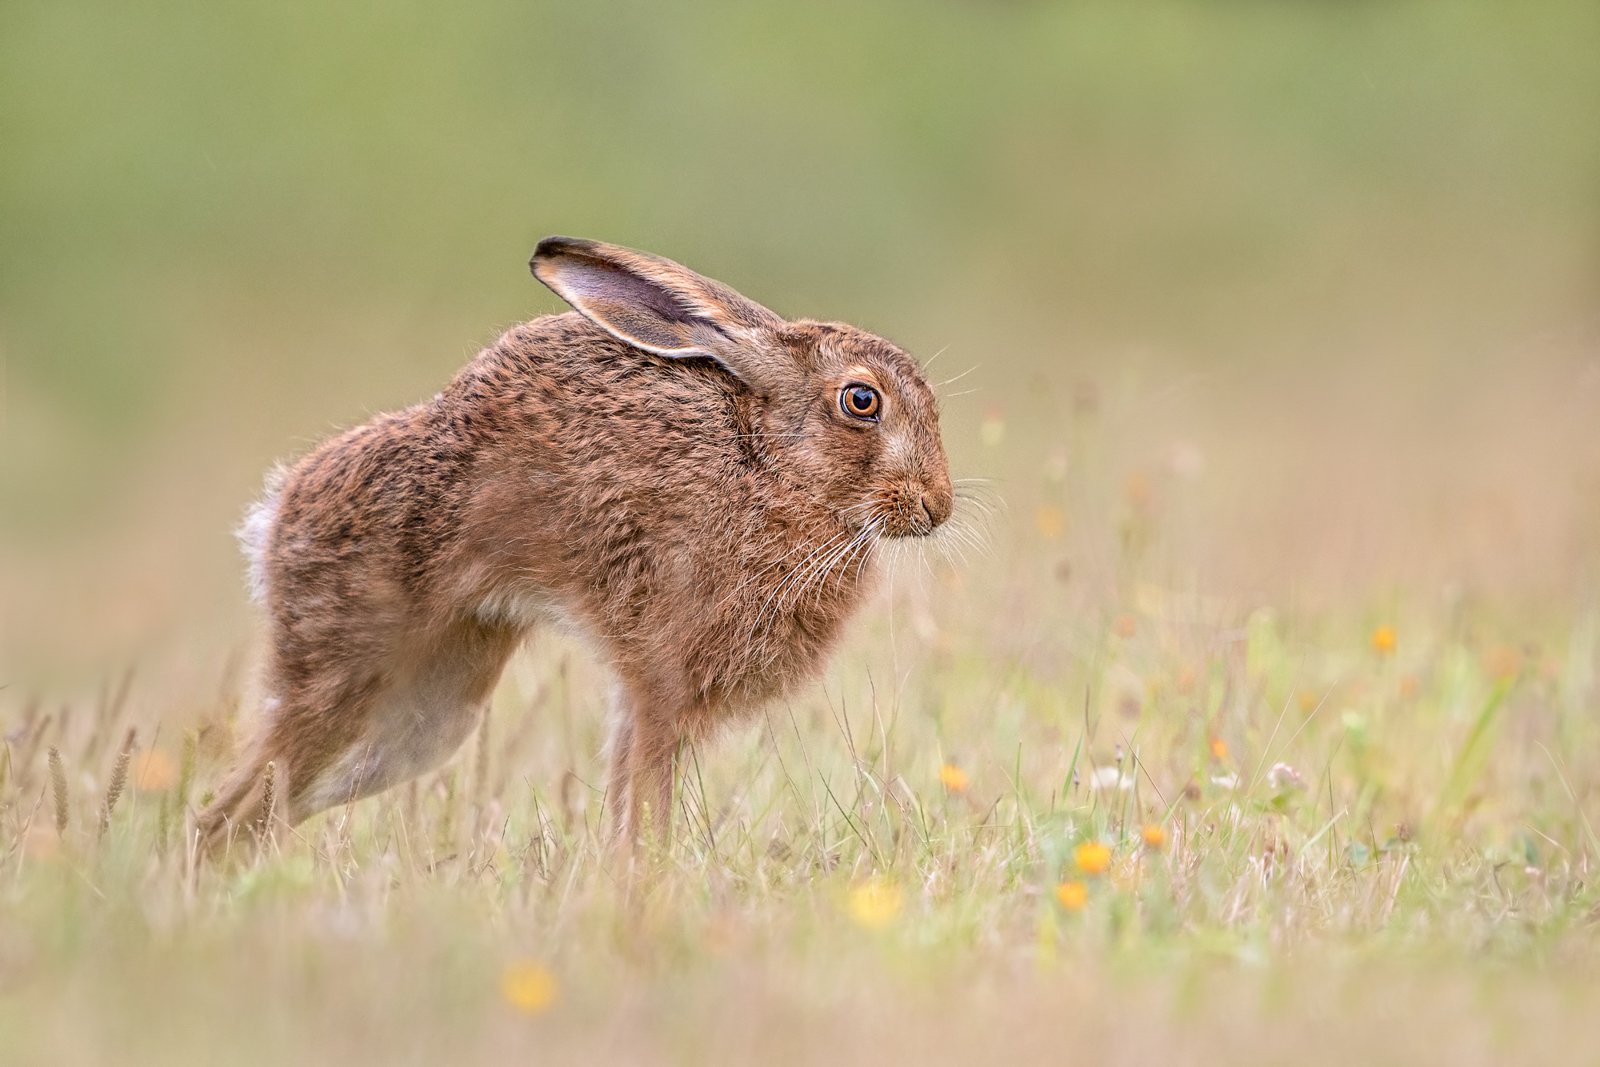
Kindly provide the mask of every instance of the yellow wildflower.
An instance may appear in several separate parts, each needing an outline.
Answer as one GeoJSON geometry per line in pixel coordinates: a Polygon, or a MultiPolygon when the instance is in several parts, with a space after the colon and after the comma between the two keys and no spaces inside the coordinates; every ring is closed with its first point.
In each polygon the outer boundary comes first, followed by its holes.
{"type": "Polygon", "coordinates": [[[1166,830],[1160,824],[1146,824],[1141,831],[1141,837],[1145,846],[1152,851],[1159,851],[1165,846],[1167,838],[1166,830]]]}
{"type": "Polygon", "coordinates": [[[1060,508],[1050,505],[1044,505],[1039,508],[1035,516],[1037,529],[1042,538],[1050,541],[1061,537],[1065,530],[1065,517],[1060,508]]]}
{"type": "Polygon", "coordinates": [[[1228,758],[1229,750],[1227,743],[1221,737],[1213,737],[1208,745],[1213,758],[1219,761],[1224,761],[1228,758]]]}
{"type": "Polygon", "coordinates": [[[898,886],[886,879],[874,878],[854,886],[849,895],[848,910],[851,917],[858,925],[873,930],[885,928],[897,918],[902,906],[902,893],[898,886]]]}
{"type": "Polygon", "coordinates": [[[969,786],[969,777],[963,769],[953,764],[947,763],[941,767],[939,776],[941,784],[948,792],[958,794],[966,792],[969,786]]]}
{"type": "Polygon", "coordinates": [[[559,997],[559,987],[555,977],[549,969],[538,963],[530,961],[519,961],[508,965],[502,973],[501,982],[501,993],[506,1002],[518,1011],[530,1015],[538,1015],[549,1009],[559,997]]]}

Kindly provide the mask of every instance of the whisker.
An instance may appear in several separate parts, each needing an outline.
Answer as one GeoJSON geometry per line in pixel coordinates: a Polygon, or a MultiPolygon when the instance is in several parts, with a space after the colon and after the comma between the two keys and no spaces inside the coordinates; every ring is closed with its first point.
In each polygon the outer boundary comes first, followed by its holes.
{"type": "MultiPolygon", "coordinates": [[[[836,571],[841,560],[846,561],[846,568],[854,553],[870,546],[879,528],[874,520],[852,534],[848,531],[829,539],[825,544],[825,553],[801,571],[792,574],[785,587],[771,598],[757,621],[755,629],[759,628],[769,615],[774,622],[781,613],[804,601],[808,594],[819,600],[829,577],[836,571]],[[847,539],[841,545],[839,537],[847,535],[847,539]]],[[[779,655],[781,649],[774,645],[767,652],[764,661],[769,663],[779,655]]]]}
{"type": "Polygon", "coordinates": [[[841,560],[845,560],[845,569],[849,568],[848,560],[852,554],[869,541],[874,529],[873,524],[861,528],[845,547],[843,551],[835,553],[828,565],[816,573],[813,594],[813,603],[818,600],[835,565],[841,560]]]}
{"type": "Polygon", "coordinates": [[[769,610],[773,609],[789,588],[798,580],[814,559],[823,556],[836,544],[848,535],[848,531],[830,535],[785,573],[778,585],[764,600],[751,627],[751,632],[746,641],[745,649],[747,654],[760,632],[769,610]]]}
{"type": "Polygon", "coordinates": [[[975,364],[964,371],[942,382],[938,383],[933,387],[937,390],[960,380],[980,368],[982,364],[975,364]]]}
{"type": "Polygon", "coordinates": [[[985,497],[976,495],[957,493],[954,502],[956,506],[955,510],[962,513],[970,511],[979,513],[985,520],[992,520],[999,514],[1008,510],[1005,501],[997,497],[985,497]]]}

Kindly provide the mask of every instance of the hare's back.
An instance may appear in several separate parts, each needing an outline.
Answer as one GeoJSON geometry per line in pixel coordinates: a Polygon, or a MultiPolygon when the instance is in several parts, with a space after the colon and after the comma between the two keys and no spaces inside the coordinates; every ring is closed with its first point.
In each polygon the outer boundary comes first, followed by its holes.
{"type": "Polygon", "coordinates": [[[449,536],[453,472],[462,469],[464,458],[447,455],[430,442],[422,408],[379,417],[329,440],[278,475],[243,530],[262,592],[354,603],[384,589],[402,589],[420,584],[449,536]]]}
{"type": "Polygon", "coordinates": [[[603,587],[634,598],[661,584],[668,556],[688,565],[691,557],[726,556],[728,543],[749,535],[750,518],[764,492],[759,464],[752,462],[751,400],[732,377],[708,361],[664,359],[617,341],[575,314],[545,318],[513,328],[466,369],[437,401],[445,421],[470,424],[482,438],[478,463],[486,477],[475,479],[462,526],[465,555],[490,576],[512,575],[542,589],[566,592],[603,587]]]}
{"type": "Polygon", "coordinates": [[[706,359],[676,360],[654,355],[617,340],[576,313],[541,318],[514,328],[470,366],[440,399],[445,404],[480,412],[516,436],[510,446],[551,473],[623,484],[643,481],[661,492],[679,484],[688,492],[709,475],[741,462],[740,434],[755,429],[746,415],[751,401],[738,381],[706,359]]]}

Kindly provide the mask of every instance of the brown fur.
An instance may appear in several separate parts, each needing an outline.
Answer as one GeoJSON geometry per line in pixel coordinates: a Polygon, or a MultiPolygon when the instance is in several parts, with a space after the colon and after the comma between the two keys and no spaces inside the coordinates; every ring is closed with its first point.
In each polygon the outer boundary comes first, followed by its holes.
{"type": "Polygon", "coordinates": [[[664,830],[680,748],[812,676],[867,591],[878,538],[929,534],[954,504],[933,395],[914,360],[889,342],[844,324],[788,320],[670,261],[607,245],[554,237],[539,244],[532,270],[578,310],[517,325],[479,355],[434,399],[326,441],[282,475],[251,521],[257,583],[270,626],[261,733],[199,821],[211,843],[257,818],[266,763],[275,763],[276,811],[287,824],[410,778],[444,761],[474,727],[509,656],[541,621],[572,630],[606,661],[615,678],[608,799],[616,826],[637,835],[646,804],[664,830]],[[840,409],[840,389],[859,381],[881,392],[880,422],[859,421],[840,409]]]}

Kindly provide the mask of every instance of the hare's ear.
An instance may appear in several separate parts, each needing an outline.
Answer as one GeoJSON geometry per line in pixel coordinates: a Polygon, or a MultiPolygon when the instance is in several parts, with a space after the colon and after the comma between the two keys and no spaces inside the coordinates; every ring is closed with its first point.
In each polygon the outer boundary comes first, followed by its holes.
{"type": "Polygon", "coordinates": [[[769,395],[782,379],[781,357],[771,335],[784,321],[773,312],[718,283],[669,260],[617,246],[573,238],[550,237],[540,241],[529,264],[534,275],[585,317],[625,343],[671,358],[707,357],[717,362],[758,392],[769,395]]]}

